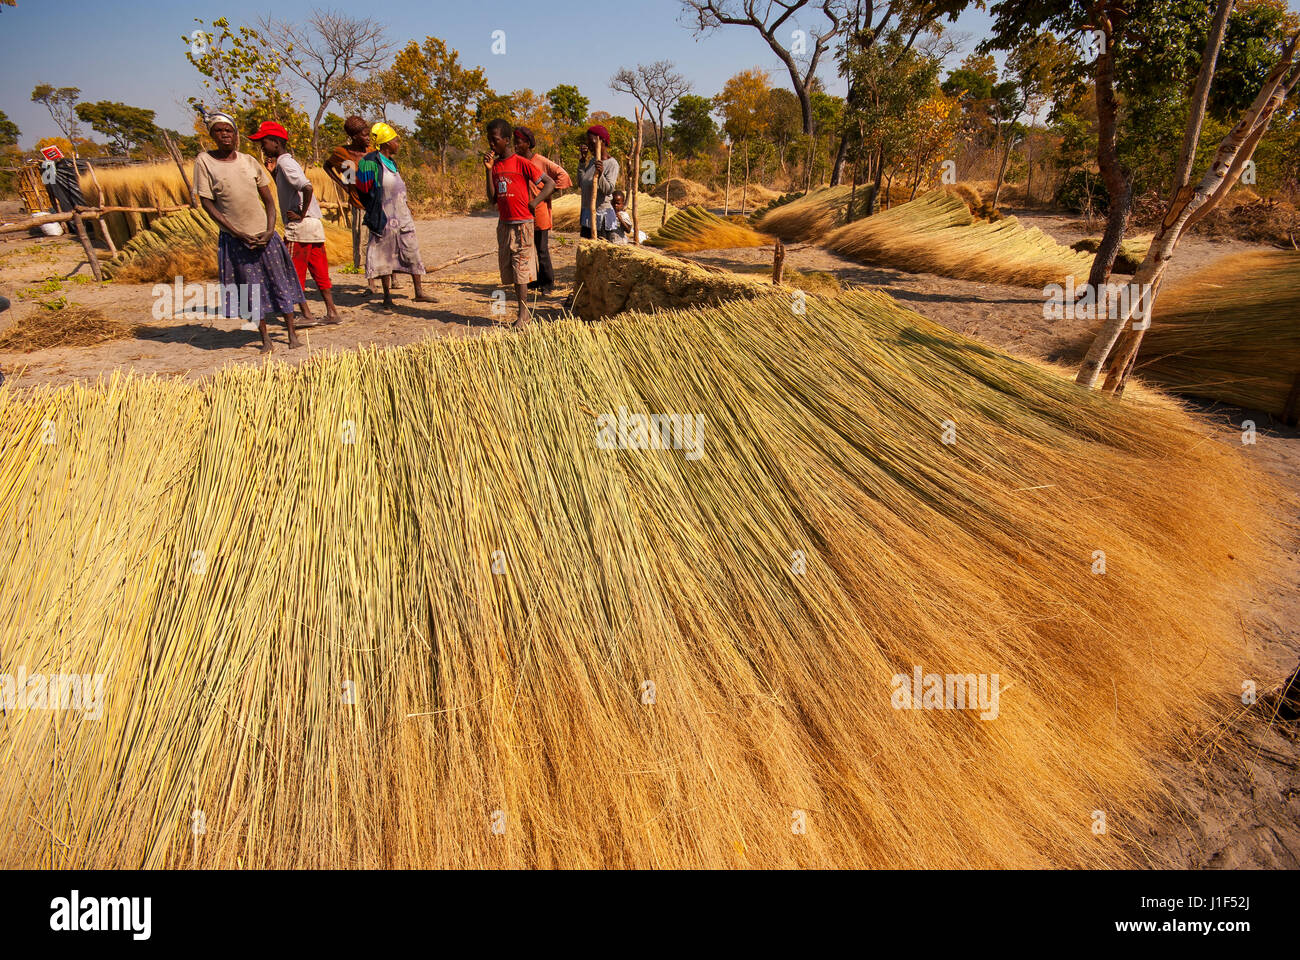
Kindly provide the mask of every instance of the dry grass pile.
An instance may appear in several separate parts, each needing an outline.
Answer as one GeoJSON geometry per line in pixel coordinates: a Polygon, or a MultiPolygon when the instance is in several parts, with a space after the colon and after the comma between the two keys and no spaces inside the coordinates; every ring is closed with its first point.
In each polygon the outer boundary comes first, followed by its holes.
{"type": "Polygon", "coordinates": [[[30,678],[0,727],[2,867],[745,867],[1094,866],[1127,862],[1161,789],[1150,758],[1240,691],[1242,651],[1233,598],[1254,569],[1250,535],[1260,521],[1255,478],[1240,452],[1213,442],[1178,408],[1128,398],[1121,405],[929,323],[881,294],[853,293],[794,312],[787,297],[585,325],[569,320],[518,335],[442,339],[403,349],[341,353],[299,366],[231,369],[204,383],[117,378],[99,388],[0,392],[0,651],[6,671],[30,678]],[[997,710],[897,709],[914,673],[999,676],[997,710]],[[639,450],[645,424],[610,428],[619,413],[701,415],[680,450],[639,450]],[[30,677],[91,675],[65,710],[35,709],[30,677]],[[1107,811],[1105,835],[1092,832],[1096,809],[1107,811]],[[1096,550],[1106,551],[1107,574],[1092,573],[1096,550]]]}
{"type": "MultiPolygon", "coordinates": [[[[554,225],[553,229],[563,232],[580,232],[581,196],[576,190],[553,201],[552,205],[554,225]]],[[[641,230],[649,235],[658,229],[664,217],[664,201],[647,193],[638,193],[638,215],[641,230]]],[[[681,211],[670,202],[667,206],[667,218],[671,219],[681,211]]],[[[627,209],[630,215],[631,203],[629,196],[627,209]]]]}
{"type": "MultiPolygon", "coordinates": [[[[150,227],[138,233],[123,246],[117,256],[103,264],[104,276],[117,281],[132,283],[169,283],[179,276],[188,281],[217,280],[217,225],[205,211],[188,208],[154,220],[150,227]]],[[[326,223],[326,252],[331,264],[351,264],[351,233],[326,223]]]]}
{"type": "Polygon", "coordinates": [[[770,279],[744,276],[720,269],[704,267],[685,259],[663,254],[649,248],[595,241],[579,241],[576,259],[574,312],[585,320],[592,321],[631,311],[647,312],[723,303],[732,300],[756,298],[772,291],[770,279]]]}
{"type": "Polygon", "coordinates": [[[1284,248],[1295,249],[1295,245],[1300,242],[1300,212],[1291,200],[1281,196],[1262,197],[1247,188],[1238,188],[1230,193],[1219,206],[1194,228],[1196,233],[1217,238],[1232,238],[1255,242],[1273,244],[1284,248]]]}
{"type": "Polygon", "coordinates": [[[670,219],[661,229],[654,233],[648,242],[651,246],[676,252],[686,252],[703,250],[760,247],[773,243],[772,238],[758,233],[747,226],[718,216],[699,206],[687,208],[670,219]]]}
{"type": "Polygon", "coordinates": [[[135,329],[133,325],[109,317],[100,310],[73,303],[68,303],[54,308],[44,306],[16,318],[0,334],[0,351],[28,353],[53,347],[88,346],[133,337],[135,329]]]}
{"type": "MultiPolygon", "coordinates": [[[[1149,233],[1124,238],[1121,242],[1120,249],[1116,257],[1113,268],[1114,273],[1131,275],[1135,273],[1145,258],[1154,236],[1149,233]]],[[[1072,250],[1096,255],[1103,238],[1099,236],[1084,238],[1071,245],[1072,250]]]]}
{"type": "Polygon", "coordinates": [[[690,179],[675,177],[661,182],[654,187],[652,194],[661,199],[667,198],[669,202],[679,207],[699,206],[712,207],[722,205],[724,199],[722,191],[690,179]]]}
{"type": "Polygon", "coordinates": [[[1152,325],[1145,337],[1137,368],[1139,375],[1180,393],[1234,404],[1293,420],[1300,411],[1300,255],[1293,251],[1246,252],[1217,262],[1209,278],[1187,280],[1163,293],[1156,301],[1152,325]]]}
{"type": "MultiPolygon", "coordinates": [[[[771,205],[754,218],[755,229],[779,237],[786,242],[819,242],[832,231],[849,223],[867,218],[871,195],[871,187],[860,185],[855,189],[851,186],[823,187],[797,198],[773,197],[771,202],[782,201],[779,205],[771,205]],[[850,217],[850,204],[854,208],[850,217]]],[[[978,190],[967,184],[944,186],[939,192],[951,194],[961,199],[975,218],[993,214],[978,190]]],[[[887,213],[895,207],[909,202],[910,188],[895,184],[889,189],[890,205],[876,214],[887,213]]]]}
{"type": "Polygon", "coordinates": [[[1093,257],[1067,249],[1036,228],[1025,229],[1014,217],[996,222],[976,221],[965,202],[954,194],[936,190],[912,201],[833,231],[823,242],[827,248],[858,260],[908,271],[986,282],[1036,287],[1063,282],[1068,275],[1087,277],[1093,257]]]}
{"type": "MultiPolygon", "coordinates": [[[[103,190],[105,205],[112,206],[172,207],[189,203],[189,196],[174,162],[96,169],[96,175],[103,190]]],[[[155,214],[113,213],[103,218],[117,246],[122,247],[133,237],[162,218],[155,214]]],[[[314,186],[317,198],[324,201],[337,202],[336,189],[321,168],[309,167],[306,171],[314,186]]],[[[82,190],[89,203],[96,203],[98,198],[94,183],[88,174],[81,177],[82,190]]],[[[187,160],[186,175],[192,178],[193,160],[187,160]]],[[[326,211],[328,220],[333,212],[326,211]]]]}

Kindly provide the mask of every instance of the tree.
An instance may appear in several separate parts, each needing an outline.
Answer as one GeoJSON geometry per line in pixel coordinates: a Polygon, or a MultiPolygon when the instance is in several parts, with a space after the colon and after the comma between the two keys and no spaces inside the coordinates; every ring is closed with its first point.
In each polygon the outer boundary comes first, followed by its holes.
{"type": "Polygon", "coordinates": [[[389,122],[388,111],[390,107],[400,103],[402,98],[402,80],[392,67],[386,69],[373,71],[366,78],[349,77],[338,85],[336,98],[346,113],[389,122]]]}
{"type": "Polygon", "coordinates": [[[712,117],[714,106],[712,99],[692,94],[681,97],[671,110],[670,117],[673,122],[670,133],[670,138],[674,151],[685,157],[694,157],[718,144],[718,128],[712,117]]]}
{"type": "MultiPolygon", "coordinates": [[[[870,0],[856,0],[845,25],[846,42],[840,56],[842,73],[845,58],[888,47],[895,65],[913,50],[922,36],[938,37],[942,32],[942,19],[955,21],[970,0],[891,0],[887,3],[870,0]],[[877,19],[877,7],[883,7],[877,19]]],[[[840,184],[853,130],[846,126],[842,133],[830,181],[832,186],[840,184]]],[[[850,75],[847,101],[852,103],[857,95],[850,75]]],[[[885,66],[891,65],[887,58],[885,66]]]]}
{"type": "MultiPolygon", "coordinates": [[[[1134,276],[1133,285],[1141,294],[1127,308],[1118,311],[1104,323],[1080,367],[1076,382],[1091,389],[1110,360],[1105,390],[1121,394],[1133,368],[1165,272],[1181,237],[1218,205],[1236,183],[1275,114],[1300,82],[1300,66],[1294,62],[1300,31],[1296,31],[1283,46],[1275,64],[1263,83],[1253,103],[1221,142],[1203,176],[1193,185],[1189,178],[1167,204],[1165,215],[1142,264],[1134,276]]],[[[1208,35],[1195,90],[1207,90],[1212,82],[1224,31],[1213,28],[1208,35]]],[[[1194,130],[1199,130],[1206,110],[1206,100],[1194,95],[1185,127],[1190,141],[1194,130]]],[[[1215,12],[1215,26],[1225,20],[1234,0],[1218,0],[1215,12]]]]}
{"type": "Polygon", "coordinates": [[[100,101],[95,103],[81,103],[76,106],[76,113],[80,120],[90,125],[92,129],[108,137],[117,154],[126,155],[135,147],[156,142],[162,133],[154,123],[155,111],[127,105],[119,102],[100,101]]]}
{"type": "Polygon", "coordinates": [[[811,137],[815,131],[811,96],[820,61],[834,40],[846,29],[850,18],[851,0],[822,0],[818,3],[806,0],[689,0],[681,0],[696,35],[705,34],[722,26],[747,26],[757,31],[787,69],[794,92],[800,101],[803,133],[811,137]],[[804,30],[786,30],[794,26],[793,18],[802,10],[820,11],[826,20],[821,28],[811,34],[811,52],[807,52],[809,36],[804,30]],[[787,34],[792,41],[788,47],[782,41],[787,34]]]}
{"type": "Polygon", "coordinates": [[[681,97],[690,92],[692,85],[684,76],[674,71],[672,61],[661,60],[648,65],[638,64],[634,69],[622,68],[610,80],[611,90],[631,94],[643,108],[653,130],[658,164],[663,165],[663,131],[664,117],[681,97]]]}
{"type": "Polygon", "coordinates": [[[283,59],[256,29],[244,25],[235,30],[225,17],[212,20],[211,30],[205,29],[202,20],[194,19],[201,27],[182,39],[187,45],[186,57],[201,74],[203,87],[218,100],[217,104],[205,103],[204,98],[190,97],[187,101],[199,112],[217,111],[230,112],[246,134],[262,120],[274,120],[284,125],[290,134],[291,142],[300,143],[310,136],[310,123],[305,113],[294,104],[281,77],[283,59]]]}
{"type": "Polygon", "coordinates": [[[1030,121],[1030,130],[1026,136],[1027,173],[1026,198],[1032,200],[1033,171],[1032,150],[1032,136],[1038,114],[1054,99],[1058,89],[1058,78],[1068,73],[1075,56],[1074,51],[1047,31],[1042,31],[1032,39],[1019,45],[1011,51],[1007,59],[1008,70],[1012,71],[1024,99],[1025,109],[1030,121]]]}
{"type": "Polygon", "coordinates": [[[439,155],[441,175],[445,181],[447,152],[452,146],[467,149],[476,135],[477,108],[480,102],[492,94],[482,67],[468,69],[461,64],[459,52],[448,48],[443,40],[429,35],[422,46],[413,40],[397,55],[394,65],[402,105],[416,112],[416,140],[439,155]]]}
{"type": "Polygon", "coordinates": [[[791,147],[801,135],[801,106],[795,94],[783,88],[775,87],[768,92],[768,108],[770,120],[770,134],[782,173],[785,174],[787,155],[791,147]]]}
{"type": "Polygon", "coordinates": [[[342,86],[359,71],[377,69],[386,59],[391,48],[385,37],[385,26],[370,18],[352,18],[339,13],[314,10],[303,25],[264,17],[259,20],[261,30],[279,50],[286,68],[305,82],[316,95],[317,108],[311,123],[311,152],[314,160],[319,160],[319,128],[327,109],[340,95],[342,86]]]}
{"type": "Polygon", "coordinates": [[[745,186],[742,195],[742,215],[745,209],[751,158],[751,145],[769,131],[770,123],[767,107],[770,89],[769,73],[757,67],[734,75],[728,80],[723,90],[715,99],[716,108],[724,117],[723,127],[732,144],[740,143],[745,163],[745,186]]]}
{"type": "Polygon", "coordinates": [[[589,99],[581,95],[577,86],[561,84],[551,89],[546,95],[551,111],[556,120],[568,126],[576,126],[581,124],[588,114],[590,103],[589,99]]]}
{"type": "Polygon", "coordinates": [[[20,135],[20,131],[17,125],[8,118],[4,111],[0,110],[0,146],[10,146],[17,145],[20,135]]]}
{"type": "Polygon", "coordinates": [[[79,119],[75,110],[75,106],[80,97],[81,91],[76,87],[62,87],[56,88],[49,84],[37,84],[31,95],[31,102],[43,104],[47,109],[53,121],[66,140],[70,142],[76,140],[79,127],[79,119]]]}

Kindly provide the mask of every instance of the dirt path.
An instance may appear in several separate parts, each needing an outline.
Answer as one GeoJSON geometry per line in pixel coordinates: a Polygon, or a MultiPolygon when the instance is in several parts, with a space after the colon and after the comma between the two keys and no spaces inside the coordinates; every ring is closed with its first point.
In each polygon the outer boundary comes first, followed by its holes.
{"type": "MultiPolygon", "coordinates": [[[[1221,724],[1191,733],[1195,745],[1182,755],[1160,761],[1169,783],[1170,809],[1144,846],[1153,864],[1180,867],[1300,867],[1300,740],[1296,724],[1268,722],[1262,705],[1246,711],[1225,691],[1221,724]]],[[[0,292],[15,301],[0,327],[42,308],[14,294],[54,276],[68,299],[142,326],[135,338],[86,347],[62,347],[25,354],[0,354],[0,368],[16,383],[29,386],[89,380],[120,370],[200,379],[230,364],[259,364],[256,334],[242,332],[229,320],[201,315],[155,321],[151,286],[89,283],[89,268],[79,247],[65,238],[0,242],[0,292]]],[[[419,223],[419,235],[427,267],[470,253],[490,254],[431,277],[438,303],[427,307],[412,304],[410,283],[398,288],[398,309],[389,317],[374,309],[363,277],[333,271],[344,324],[308,331],[309,348],[288,351],[282,329],[276,329],[277,358],[294,364],[323,351],[409,343],[431,336],[475,336],[495,326],[491,300],[497,287],[494,216],[466,216],[419,223]]],[[[858,264],[813,246],[790,247],[787,264],[798,271],[828,271],[846,284],[881,287],[909,307],[938,323],[1023,356],[1069,361],[1078,357],[1089,336],[1089,321],[1046,321],[1042,291],[914,274],[858,264]]],[[[1259,656],[1259,691],[1278,685],[1300,658],[1300,433],[1278,427],[1267,416],[1229,408],[1205,408],[1218,440],[1240,445],[1242,420],[1251,419],[1260,427],[1257,444],[1243,449],[1274,477],[1286,495],[1276,582],[1259,584],[1253,596],[1241,597],[1242,639],[1259,656]]],[[[1191,239],[1183,243],[1170,272],[1172,281],[1211,266],[1219,257],[1252,248],[1251,244],[1191,239]]],[[[552,244],[559,285],[553,296],[537,300],[539,320],[556,314],[574,279],[574,238],[555,235],[552,244]]],[[[756,273],[770,270],[771,247],[748,250],[708,251],[691,256],[702,263],[756,273]]],[[[1065,243],[1085,234],[1068,218],[1020,212],[1021,219],[1065,243]]]]}

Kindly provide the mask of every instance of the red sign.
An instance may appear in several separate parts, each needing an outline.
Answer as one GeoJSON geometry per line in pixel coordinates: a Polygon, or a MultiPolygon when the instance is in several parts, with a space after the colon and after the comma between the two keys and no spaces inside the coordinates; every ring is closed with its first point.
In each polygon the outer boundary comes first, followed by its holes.
{"type": "Polygon", "coordinates": [[[54,161],[61,159],[65,156],[57,146],[51,145],[41,148],[41,153],[47,160],[54,161]]]}

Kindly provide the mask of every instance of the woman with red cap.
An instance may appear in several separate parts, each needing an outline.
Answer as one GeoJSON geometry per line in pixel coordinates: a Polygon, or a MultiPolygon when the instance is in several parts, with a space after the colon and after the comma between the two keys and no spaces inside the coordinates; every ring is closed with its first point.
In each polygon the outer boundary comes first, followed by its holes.
{"type": "Polygon", "coordinates": [[[612,212],[611,197],[617,187],[620,171],[618,161],[609,156],[610,136],[608,129],[602,125],[594,125],[587,130],[586,142],[592,161],[579,169],[579,184],[582,201],[581,210],[581,237],[590,239],[599,236],[603,239],[608,239],[608,231],[601,229],[597,232],[606,217],[612,212]]]}

